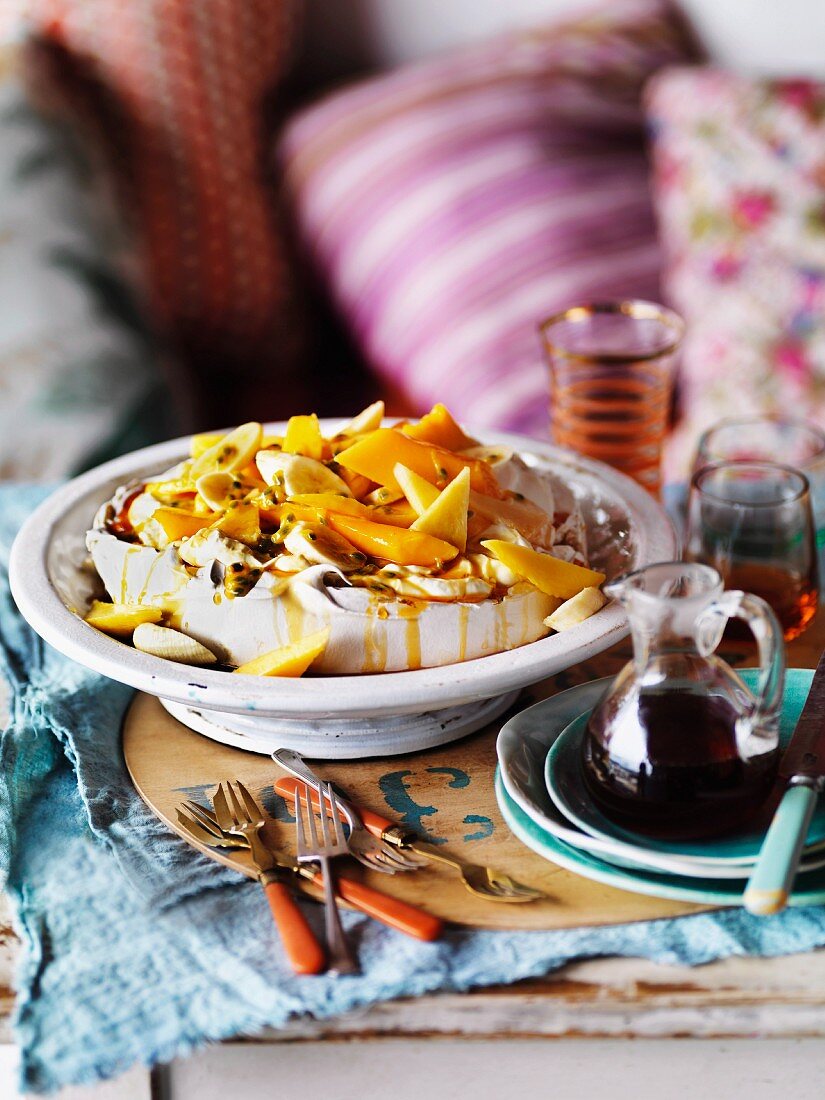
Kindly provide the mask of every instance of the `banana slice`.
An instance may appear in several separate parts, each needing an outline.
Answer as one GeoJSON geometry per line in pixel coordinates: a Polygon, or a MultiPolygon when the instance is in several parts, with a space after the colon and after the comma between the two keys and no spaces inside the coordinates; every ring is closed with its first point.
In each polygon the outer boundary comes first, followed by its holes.
{"type": "Polygon", "coordinates": [[[239,562],[250,568],[260,568],[261,563],[244,543],[223,534],[214,527],[204,529],[182,543],[179,549],[180,558],[187,564],[196,567],[210,566],[216,561],[227,567],[239,562]]]}
{"type": "Polygon", "coordinates": [[[544,619],[544,625],[557,631],[562,631],[578,624],[588,618],[603,607],[606,603],[607,599],[599,588],[593,587],[587,587],[563,603],[550,615],[544,619]]]}
{"type": "Polygon", "coordinates": [[[254,488],[229,472],[213,472],[202,476],[195,482],[198,493],[212,511],[224,511],[231,502],[241,500],[254,488]]]}
{"type": "Polygon", "coordinates": [[[307,562],[302,556],[287,553],[276,556],[268,565],[268,568],[280,574],[296,574],[307,568],[307,562]]]}
{"type": "Polygon", "coordinates": [[[255,460],[261,476],[268,485],[281,485],[288,497],[310,493],[335,493],[350,497],[352,492],[343,480],[321,462],[301,455],[296,455],[278,451],[265,450],[257,453],[255,460]]]}
{"type": "Polygon", "coordinates": [[[479,553],[469,555],[469,561],[479,577],[493,584],[508,588],[518,583],[519,576],[497,559],[479,553]]]}
{"type": "Polygon", "coordinates": [[[144,623],[135,628],[133,636],[133,643],[136,649],[146,653],[180,663],[199,666],[211,665],[218,662],[214,653],[193,638],[179,631],[149,623],[144,623]]]}
{"type": "Polygon", "coordinates": [[[188,472],[191,480],[195,482],[205,474],[216,471],[230,472],[242,469],[250,463],[261,446],[262,428],[261,423],[249,422],[238,427],[226,435],[192,462],[188,472]]]}
{"type": "Polygon", "coordinates": [[[289,533],[284,540],[284,547],[291,555],[300,556],[311,564],[332,565],[344,572],[352,572],[363,567],[366,561],[366,556],[355,548],[344,538],[329,528],[298,523],[289,533]]]}
{"type": "Polygon", "coordinates": [[[350,437],[380,428],[385,412],[385,406],[383,401],[379,400],[370,405],[348,422],[339,427],[335,434],[339,436],[345,436],[350,437]]]}

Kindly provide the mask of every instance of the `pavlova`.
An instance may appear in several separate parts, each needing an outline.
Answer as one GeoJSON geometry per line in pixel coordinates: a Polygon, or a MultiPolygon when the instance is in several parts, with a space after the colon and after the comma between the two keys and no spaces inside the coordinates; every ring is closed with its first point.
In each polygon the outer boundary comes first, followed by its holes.
{"type": "Polygon", "coordinates": [[[507,448],[482,446],[466,434],[440,404],[418,422],[382,427],[384,408],[379,401],[326,438],[315,415],[291,417],[283,437],[267,435],[259,423],[246,423],[225,435],[193,437],[190,458],[142,483],[122,486],[100,510],[87,537],[88,553],[111,601],[94,601],[85,621],[151,654],[194,665],[213,665],[257,675],[299,675],[309,667],[322,675],[385,672],[445,665],[518,647],[584,619],[605,603],[599,587],[605,576],[588,567],[585,525],[572,493],[560,478],[532,468],[507,448]]]}

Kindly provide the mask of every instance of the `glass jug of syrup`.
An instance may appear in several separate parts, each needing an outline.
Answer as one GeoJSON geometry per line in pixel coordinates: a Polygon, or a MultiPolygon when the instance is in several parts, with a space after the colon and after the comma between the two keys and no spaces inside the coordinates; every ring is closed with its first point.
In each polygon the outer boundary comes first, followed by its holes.
{"type": "Polygon", "coordinates": [[[606,585],[604,591],[624,604],[630,623],[634,654],[590,715],[583,742],[583,765],[586,788],[603,813],[623,828],[664,839],[696,839],[736,829],[764,802],[776,776],[779,755],[778,733],[785,669],[782,629],[767,602],[742,591],[724,591],[721,576],[711,567],[696,563],[671,562],[652,565],[606,585]],[[715,653],[729,616],[743,619],[757,639],[760,667],[758,686],[754,695],[735,672],[715,653]]]}

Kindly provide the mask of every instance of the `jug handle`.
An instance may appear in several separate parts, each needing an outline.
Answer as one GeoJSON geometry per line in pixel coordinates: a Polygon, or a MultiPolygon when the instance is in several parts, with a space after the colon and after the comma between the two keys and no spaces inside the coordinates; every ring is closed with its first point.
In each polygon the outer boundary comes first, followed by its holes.
{"type": "MultiPolygon", "coordinates": [[[[775,730],[780,715],[785,675],[784,633],[769,603],[756,595],[736,590],[724,592],[704,609],[697,618],[696,629],[697,648],[702,656],[710,656],[718,646],[728,618],[738,618],[745,622],[752,632],[757,643],[760,669],[753,707],[746,724],[747,728],[737,732],[739,741],[747,741],[754,729],[758,730],[762,725],[775,730]]],[[[745,746],[740,743],[740,752],[745,746]]]]}

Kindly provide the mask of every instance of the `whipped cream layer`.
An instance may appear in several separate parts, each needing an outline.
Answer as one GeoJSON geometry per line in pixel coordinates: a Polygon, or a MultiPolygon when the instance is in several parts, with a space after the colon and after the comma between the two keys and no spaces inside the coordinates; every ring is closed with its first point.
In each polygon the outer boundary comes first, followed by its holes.
{"type": "MultiPolygon", "coordinates": [[[[327,626],[331,632],[326,650],[313,669],[326,674],[355,674],[435,667],[507,650],[532,642],[548,633],[543,621],[562,602],[513,576],[504,590],[498,583],[495,597],[460,599],[468,590],[467,581],[453,581],[455,595],[441,592],[438,599],[409,596],[406,591],[426,591],[428,577],[393,565],[402,594],[352,583],[339,569],[327,564],[309,565],[287,576],[265,566],[254,586],[244,595],[228,596],[223,583],[224,570],[234,553],[249,555],[243,545],[222,537],[213,559],[196,567],[184,561],[176,544],[162,549],[121,540],[104,528],[107,509],[104,505],[87,537],[88,551],[110,597],[114,602],[160,606],[166,611],[168,623],[206,645],[225,664],[236,666],[327,626]]],[[[545,472],[538,474],[515,456],[495,466],[500,485],[526,497],[547,512],[549,529],[556,508],[568,517],[553,531],[552,553],[567,560],[585,560],[584,523],[568,488],[545,472]]]]}
{"type": "Polygon", "coordinates": [[[330,566],[316,565],[286,579],[265,572],[252,590],[243,597],[227,597],[206,566],[190,577],[174,546],[162,551],[125,543],[103,530],[89,534],[89,549],[109,594],[118,601],[162,606],[169,611],[169,623],[209,647],[223,663],[238,665],[327,626],[331,631],[329,643],[315,670],[329,674],[349,674],[433,667],[519,646],[547,634],[542,621],[560,602],[528,585],[516,585],[503,599],[461,603],[388,599],[351,585],[342,573],[330,566]]]}

